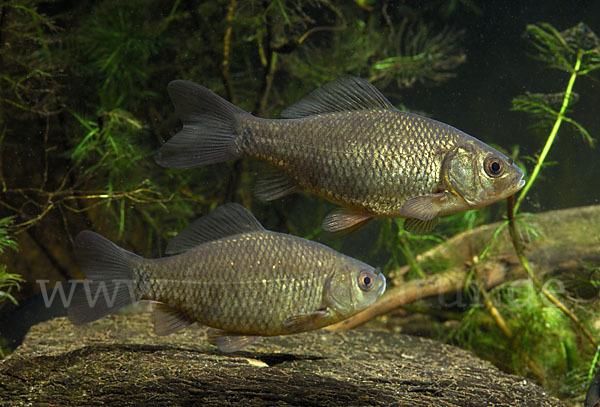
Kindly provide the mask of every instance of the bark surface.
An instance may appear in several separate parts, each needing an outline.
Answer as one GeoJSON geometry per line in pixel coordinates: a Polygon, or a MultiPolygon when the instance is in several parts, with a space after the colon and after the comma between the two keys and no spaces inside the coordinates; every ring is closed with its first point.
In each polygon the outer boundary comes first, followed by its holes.
{"type": "MultiPolygon", "coordinates": [[[[417,257],[427,277],[406,282],[401,279],[411,266],[404,266],[392,272],[387,291],[374,305],[346,320],[331,326],[327,329],[340,330],[354,328],[378,316],[382,315],[423,298],[439,296],[464,289],[466,282],[472,279],[472,268],[475,263],[484,286],[488,289],[504,282],[527,278],[527,274],[518,259],[507,226],[493,239],[494,234],[502,223],[495,223],[475,228],[456,235],[417,257]],[[492,245],[486,258],[480,261],[477,258],[492,239],[492,245]]],[[[548,283],[563,289],[559,292],[588,300],[598,295],[598,290],[588,283],[584,288],[586,292],[567,293],[573,281],[589,275],[590,267],[600,267],[600,206],[596,205],[524,215],[517,223],[523,243],[525,254],[538,277],[543,280],[553,279],[548,283]],[[529,232],[522,226],[524,221],[529,226],[529,232]]]]}
{"type": "Polygon", "coordinates": [[[194,326],[179,333],[164,337],[154,336],[150,314],[112,315],[87,326],[75,327],[62,317],[34,326],[18,349],[0,363],[0,405],[31,405],[118,405],[323,406],[401,405],[406,406],[559,406],[564,405],[527,379],[506,374],[468,352],[430,340],[382,331],[356,330],[337,332],[323,330],[299,335],[266,338],[241,352],[225,355],[206,342],[206,330],[194,326]]]}

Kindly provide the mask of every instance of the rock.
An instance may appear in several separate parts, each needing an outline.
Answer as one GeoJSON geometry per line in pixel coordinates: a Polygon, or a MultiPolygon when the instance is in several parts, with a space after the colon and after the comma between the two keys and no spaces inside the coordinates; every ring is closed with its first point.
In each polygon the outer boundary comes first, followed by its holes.
{"type": "Polygon", "coordinates": [[[365,405],[454,406],[561,406],[560,402],[526,379],[506,374],[466,351],[430,340],[380,331],[354,330],[339,332],[322,330],[298,335],[266,338],[243,351],[225,355],[206,342],[204,328],[192,327],[170,336],[158,337],[153,334],[151,318],[148,314],[112,315],[87,326],[75,327],[62,317],[33,326],[18,350],[0,362],[0,405],[146,405],[359,406],[365,405]]]}

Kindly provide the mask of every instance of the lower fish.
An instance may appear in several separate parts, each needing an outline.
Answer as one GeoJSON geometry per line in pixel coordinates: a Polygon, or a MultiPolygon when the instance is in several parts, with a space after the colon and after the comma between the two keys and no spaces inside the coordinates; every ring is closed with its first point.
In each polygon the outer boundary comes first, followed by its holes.
{"type": "Polygon", "coordinates": [[[86,275],[86,280],[77,283],[68,312],[69,321],[77,325],[91,322],[139,300],[153,300],[154,330],[157,335],[170,334],[195,322],[212,328],[209,332],[209,341],[225,352],[237,351],[264,336],[286,335],[313,330],[341,321],[372,305],[385,290],[387,280],[380,271],[360,261],[337,252],[327,246],[290,235],[268,231],[244,208],[237,204],[226,204],[191,224],[170,242],[166,250],[169,257],[146,259],[123,249],[92,231],[83,231],[75,238],[74,251],[78,262],[86,275]]]}

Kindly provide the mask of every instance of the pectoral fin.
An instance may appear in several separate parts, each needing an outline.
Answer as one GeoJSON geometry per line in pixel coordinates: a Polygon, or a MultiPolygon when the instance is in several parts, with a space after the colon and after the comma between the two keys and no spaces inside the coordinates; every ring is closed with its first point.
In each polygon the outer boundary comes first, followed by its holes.
{"type": "Polygon", "coordinates": [[[409,218],[405,219],[404,224],[404,229],[409,232],[414,234],[421,235],[433,230],[438,223],[440,217],[436,217],[430,220],[424,221],[419,219],[413,218],[409,218]]]}
{"type": "Polygon", "coordinates": [[[323,230],[338,235],[344,235],[353,231],[363,226],[373,218],[370,214],[361,213],[345,208],[340,208],[327,215],[323,221],[322,226],[323,230]]]}
{"type": "Polygon", "coordinates": [[[155,334],[163,336],[168,335],[188,326],[195,322],[195,321],[190,318],[183,313],[160,302],[156,302],[152,304],[153,308],[154,330],[155,334]]]}
{"type": "Polygon", "coordinates": [[[215,329],[209,329],[207,338],[210,343],[218,347],[220,351],[228,353],[237,351],[253,343],[263,337],[260,336],[246,335],[215,329]]]}
{"type": "Polygon", "coordinates": [[[443,192],[433,194],[429,194],[415,197],[405,202],[400,211],[400,216],[408,218],[415,218],[424,221],[428,221],[434,219],[439,214],[441,206],[441,200],[446,194],[443,192]]]}
{"type": "Polygon", "coordinates": [[[285,325],[287,329],[290,333],[296,333],[309,331],[318,327],[318,324],[324,320],[328,316],[329,312],[326,310],[320,310],[310,313],[300,314],[294,315],[289,318],[285,321],[285,325]]]}

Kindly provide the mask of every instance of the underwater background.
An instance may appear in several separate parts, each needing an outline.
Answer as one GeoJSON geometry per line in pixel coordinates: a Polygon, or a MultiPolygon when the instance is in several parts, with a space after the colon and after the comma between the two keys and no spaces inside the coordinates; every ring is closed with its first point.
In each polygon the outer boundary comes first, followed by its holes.
{"type": "MultiPolygon", "coordinates": [[[[402,220],[380,219],[341,239],[322,233],[320,222],[335,206],[310,194],[293,194],[269,203],[257,200],[251,192],[262,165],[249,159],[188,170],[164,170],[152,159],[161,145],[182,128],[165,89],[171,79],[188,79],[203,85],[257,116],[271,118],[312,90],[347,73],[361,77],[375,84],[395,106],[445,122],[503,151],[518,163],[528,181],[538,162],[540,171],[519,210],[534,213],[599,204],[600,157],[594,143],[600,133],[599,53],[600,1],[482,2],[466,0],[396,1],[163,1],[30,1],[4,1],[0,5],[0,338],[4,356],[17,345],[28,327],[40,320],[64,314],[63,308],[47,309],[40,299],[40,280],[47,280],[47,286],[83,276],[71,253],[73,238],[80,230],[92,229],[144,257],[161,257],[167,242],[190,222],[225,202],[238,202],[250,209],[266,228],[319,241],[392,274],[402,266],[415,263],[418,255],[457,233],[506,218],[505,202],[445,218],[431,234],[416,237],[401,230],[402,220]],[[543,166],[538,159],[558,117],[577,57],[582,64],[562,123],[543,166]]],[[[503,299],[502,284],[489,293],[522,341],[514,355],[495,356],[494,349],[510,349],[505,334],[488,319],[487,309],[471,307],[468,299],[445,308],[436,297],[406,307],[407,313],[381,318],[374,326],[432,337],[470,349],[512,373],[532,377],[561,399],[580,402],[596,369],[596,349],[573,320],[548,310],[544,301],[532,301],[527,316],[515,311],[503,299]]],[[[598,263],[586,262],[570,281],[580,295],[562,298],[594,338],[598,338],[598,263]]],[[[399,279],[410,281],[433,271],[413,267],[399,279]]],[[[539,299],[540,291],[533,288],[523,295],[539,299]]]]}

